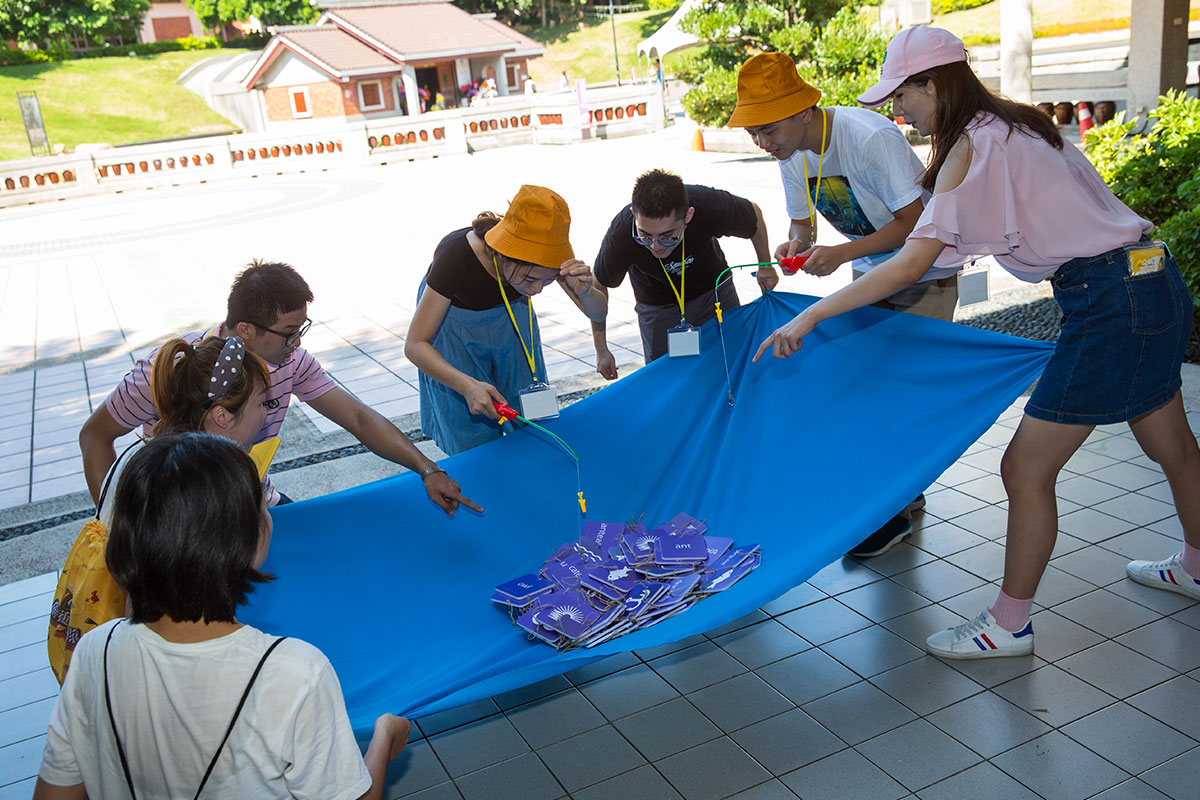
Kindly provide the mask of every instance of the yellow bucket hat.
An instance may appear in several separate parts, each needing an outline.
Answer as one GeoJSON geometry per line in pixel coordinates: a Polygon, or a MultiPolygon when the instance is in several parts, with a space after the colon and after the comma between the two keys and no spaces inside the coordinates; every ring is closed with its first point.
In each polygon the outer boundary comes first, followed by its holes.
{"type": "Polygon", "coordinates": [[[567,203],[560,195],[544,187],[523,185],[516,194],[503,218],[484,235],[486,243],[498,252],[509,258],[556,270],[567,260],[575,257],[569,241],[570,215],[567,203]]]}
{"type": "Polygon", "coordinates": [[[732,127],[756,127],[777,122],[816,105],[822,93],[801,78],[792,59],[784,53],[771,52],[757,55],[745,62],[739,70],[737,85],[737,104],[727,124],[732,127]]]}

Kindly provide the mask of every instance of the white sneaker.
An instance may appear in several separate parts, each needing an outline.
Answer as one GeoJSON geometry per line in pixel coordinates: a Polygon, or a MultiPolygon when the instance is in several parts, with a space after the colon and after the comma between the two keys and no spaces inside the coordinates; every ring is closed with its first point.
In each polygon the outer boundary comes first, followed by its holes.
{"type": "Polygon", "coordinates": [[[1021,631],[1014,634],[1000,627],[987,609],[974,619],[930,636],[927,640],[927,650],[932,654],[945,659],[968,660],[998,657],[1032,655],[1034,638],[1031,620],[1021,631]]]}
{"type": "Polygon", "coordinates": [[[1129,563],[1126,568],[1127,575],[1136,582],[1149,586],[1182,594],[1193,599],[1200,600],[1200,580],[1193,578],[1182,568],[1181,561],[1182,554],[1178,553],[1165,560],[1155,562],[1145,561],[1134,561],[1129,563]]]}

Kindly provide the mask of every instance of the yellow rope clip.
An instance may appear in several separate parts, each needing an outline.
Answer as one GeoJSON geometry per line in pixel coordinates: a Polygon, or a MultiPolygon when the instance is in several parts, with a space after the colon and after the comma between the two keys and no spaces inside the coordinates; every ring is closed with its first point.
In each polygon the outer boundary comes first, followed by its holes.
{"type": "Polygon", "coordinates": [[[581,508],[582,513],[586,514],[586,503],[582,492],[578,492],[578,501],[581,508]]]}
{"type": "Polygon", "coordinates": [[[718,323],[723,323],[723,316],[720,301],[716,301],[716,314],[718,323]]]}

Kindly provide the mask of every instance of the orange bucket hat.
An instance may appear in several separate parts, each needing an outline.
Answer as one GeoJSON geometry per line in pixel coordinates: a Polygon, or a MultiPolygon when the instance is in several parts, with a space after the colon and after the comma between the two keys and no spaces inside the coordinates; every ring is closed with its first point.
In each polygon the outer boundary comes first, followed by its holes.
{"type": "Polygon", "coordinates": [[[739,70],[737,84],[737,104],[727,124],[732,127],[755,127],[777,122],[816,105],[822,93],[801,78],[792,59],[784,53],[771,52],[756,55],[745,62],[739,70]]]}
{"type": "Polygon", "coordinates": [[[486,243],[498,252],[509,258],[556,270],[566,261],[575,256],[569,241],[570,213],[566,202],[560,195],[544,187],[523,184],[511,202],[503,218],[484,235],[486,243]]]}

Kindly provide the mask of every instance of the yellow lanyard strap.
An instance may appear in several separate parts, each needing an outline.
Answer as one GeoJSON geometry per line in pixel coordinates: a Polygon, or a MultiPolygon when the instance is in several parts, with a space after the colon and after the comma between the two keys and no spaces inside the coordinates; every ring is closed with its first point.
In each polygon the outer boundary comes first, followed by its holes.
{"type": "Polygon", "coordinates": [[[666,269],[665,265],[661,259],[658,259],[668,283],[679,305],[681,313],[681,324],[686,324],[685,300],[686,240],[686,234],[681,240],[681,281],[679,290],[677,291],[669,273],[666,269]]]}
{"type": "Polygon", "coordinates": [[[814,207],[819,200],[823,165],[823,157],[826,147],[826,110],[821,107],[822,121],[821,151],[818,155],[818,166],[816,195],[815,199],[809,191],[808,185],[807,158],[802,159],[804,171],[806,198],[809,210],[811,244],[816,242],[816,215],[814,207]]]}
{"type": "MultiPolygon", "coordinates": [[[[529,365],[534,381],[538,381],[534,356],[530,349],[526,346],[522,335],[517,324],[502,282],[496,257],[493,255],[492,259],[501,295],[529,365]]],[[[533,314],[531,297],[526,299],[529,309],[529,329],[532,337],[533,314]]]]}

